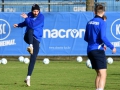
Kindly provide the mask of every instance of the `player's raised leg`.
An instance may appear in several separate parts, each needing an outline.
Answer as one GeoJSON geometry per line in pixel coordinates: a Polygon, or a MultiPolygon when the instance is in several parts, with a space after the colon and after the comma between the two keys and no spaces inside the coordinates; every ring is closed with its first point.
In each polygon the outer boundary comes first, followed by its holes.
{"type": "Polygon", "coordinates": [[[29,44],[29,48],[28,46],[27,51],[31,54],[33,54],[33,31],[34,30],[31,29],[27,30],[27,32],[25,34],[24,38],[25,42],[29,44]]]}

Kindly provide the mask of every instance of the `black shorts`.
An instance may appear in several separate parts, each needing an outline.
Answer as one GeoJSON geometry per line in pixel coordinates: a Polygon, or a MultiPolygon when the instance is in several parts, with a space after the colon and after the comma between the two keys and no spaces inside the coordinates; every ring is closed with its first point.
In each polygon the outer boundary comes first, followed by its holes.
{"type": "Polygon", "coordinates": [[[107,65],[106,58],[104,50],[93,50],[88,53],[88,57],[90,60],[92,65],[92,69],[98,69],[96,70],[101,69],[107,69],[107,65]]]}

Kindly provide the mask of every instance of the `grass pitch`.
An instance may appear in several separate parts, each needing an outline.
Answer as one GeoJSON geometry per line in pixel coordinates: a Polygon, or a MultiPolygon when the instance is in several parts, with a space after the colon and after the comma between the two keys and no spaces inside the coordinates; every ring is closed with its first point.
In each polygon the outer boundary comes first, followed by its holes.
{"type": "MultiPolygon", "coordinates": [[[[0,90],[95,90],[94,81],[96,75],[94,70],[87,68],[84,61],[80,63],[79,63],[76,61],[51,61],[50,64],[46,65],[41,62],[43,61],[37,61],[31,78],[31,85],[30,87],[26,87],[25,83],[23,82],[25,78],[27,73],[27,69],[28,65],[20,62],[16,60],[17,61],[7,61],[9,62],[5,65],[1,65],[0,63],[0,90]]],[[[114,61],[114,63],[110,65],[108,65],[108,71],[107,69],[108,74],[107,79],[105,90],[120,90],[120,62],[118,61],[114,61]]]]}

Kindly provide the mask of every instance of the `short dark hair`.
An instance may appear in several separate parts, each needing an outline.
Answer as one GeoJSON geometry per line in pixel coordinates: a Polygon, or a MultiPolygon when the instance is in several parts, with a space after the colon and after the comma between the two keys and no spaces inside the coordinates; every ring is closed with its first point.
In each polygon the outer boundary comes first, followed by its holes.
{"type": "Polygon", "coordinates": [[[107,20],[107,16],[105,15],[104,14],[102,18],[104,19],[102,20],[107,20]]]}
{"type": "Polygon", "coordinates": [[[96,5],[95,10],[95,14],[101,13],[105,11],[105,7],[103,5],[99,4],[100,5],[96,5]]]}

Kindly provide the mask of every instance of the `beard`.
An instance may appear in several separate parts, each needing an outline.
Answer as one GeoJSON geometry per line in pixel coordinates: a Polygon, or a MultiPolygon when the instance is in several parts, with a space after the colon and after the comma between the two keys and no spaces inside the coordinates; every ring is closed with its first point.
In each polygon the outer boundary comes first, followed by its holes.
{"type": "Polygon", "coordinates": [[[33,14],[35,18],[36,16],[37,18],[38,14],[33,14]]]}

